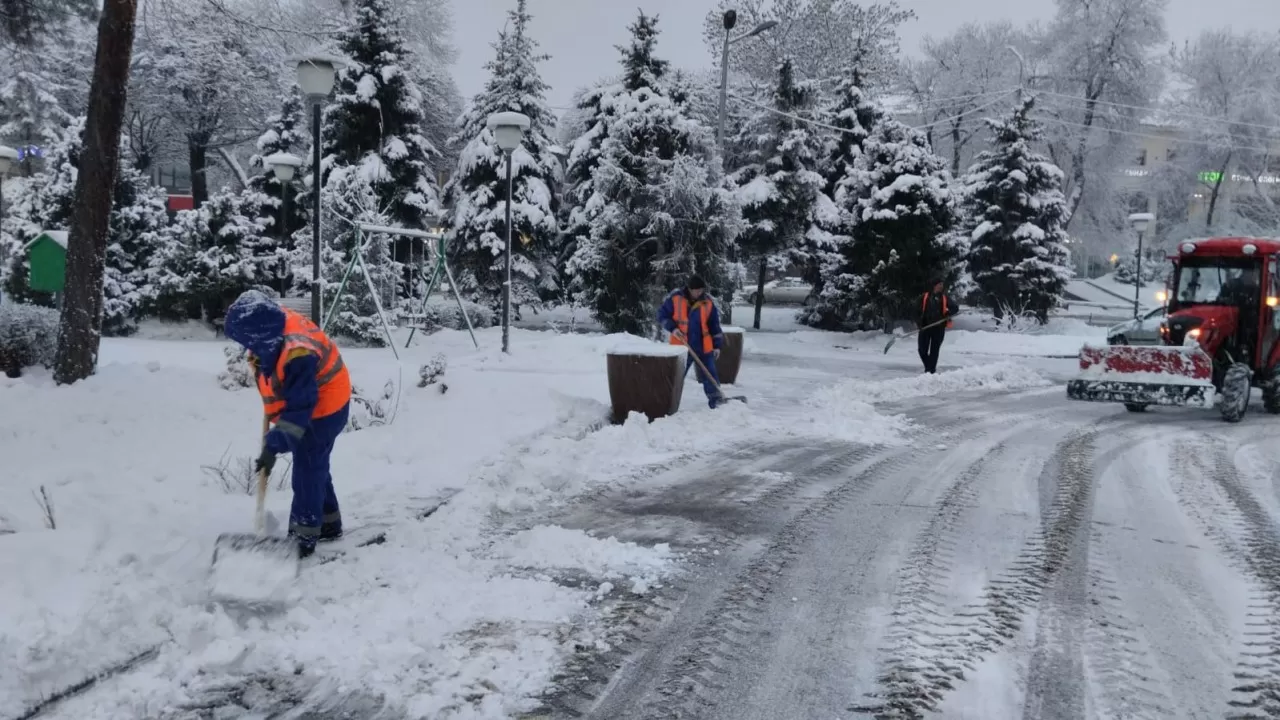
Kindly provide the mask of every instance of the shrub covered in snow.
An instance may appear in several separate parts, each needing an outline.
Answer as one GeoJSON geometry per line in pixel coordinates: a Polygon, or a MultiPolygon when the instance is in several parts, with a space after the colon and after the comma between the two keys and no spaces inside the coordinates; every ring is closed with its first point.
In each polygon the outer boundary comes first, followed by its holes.
{"type": "Polygon", "coordinates": [[[19,377],[24,368],[40,365],[50,368],[54,359],[58,333],[59,313],[52,309],[6,302],[0,305],[0,370],[10,377],[19,377]]]}
{"type": "MultiPolygon", "coordinates": [[[[456,300],[431,299],[424,308],[413,308],[413,325],[423,331],[429,333],[443,329],[462,330],[467,329],[466,321],[463,317],[456,300]]],[[[487,306],[464,300],[463,305],[472,324],[476,329],[492,327],[497,323],[497,314],[487,306]]]]}
{"type": "Polygon", "coordinates": [[[353,385],[350,403],[350,412],[348,422],[344,432],[353,432],[369,427],[374,427],[388,424],[390,416],[394,411],[394,407],[396,392],[396,386],[394,382],[389,380],[384,386],[381,394],[373,398],[367,397],[359,387],[353,385]]]}
{"type": "Polygon", "coordinates": [[[248,350],[237,345],[228,345],[223,350],[226,361],[226,367],[217,377],[219,384],[223,389],[232,390],[255,387],[256,383],[252,366],[248,363],[248,350]]]}
{"type": "Polygon", "coordinates": [[[419,374],[420,378],[418,386],[422,388],[435,384],[442,378],[445,373],[447,361],[443,354],[437,354],[429,361],[421,366],[419,370],[419,374]]]}

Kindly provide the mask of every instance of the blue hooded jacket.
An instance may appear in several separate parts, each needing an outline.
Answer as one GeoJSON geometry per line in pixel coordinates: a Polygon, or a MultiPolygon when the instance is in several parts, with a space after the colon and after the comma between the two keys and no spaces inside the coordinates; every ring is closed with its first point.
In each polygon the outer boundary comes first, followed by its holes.
{"type": "MultiPolygon", "coordinates": [[[[227,337],[249,350],[258,361],[257,374],[269,378],[274,372],[282,346],[286,318],[283,309],[273,300],[260,291],[250,290],[242,294],[229,308],[225,320],[225,332],[227,337]]],[[[311,427],[311,415],[317,403],[319,391],[317,383],[318,358],[311,353],[291,360],[285,366],[283,389],[284,410],[266,439],[268,449],[276,453],[292,452],[301,438],[299,431],[303,433],[311,427]],[[285,432],[285,428],[295,429],[293,433],[285,432]]]]}

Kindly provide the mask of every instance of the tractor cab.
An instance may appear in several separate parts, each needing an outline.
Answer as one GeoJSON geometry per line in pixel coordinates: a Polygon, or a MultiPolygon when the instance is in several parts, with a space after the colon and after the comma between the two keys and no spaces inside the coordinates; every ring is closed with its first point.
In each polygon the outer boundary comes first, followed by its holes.
{"type": "Polygon", "coordinates": [[[1160,328],[1162,346],[1099,348],[1086,346],[1081,352],[1081,376],[1067,385],[1070,399],[1121,402],[1131,411],[1143,411],[1150,405],[1163,405],[1212,407],[1217,398],[1224,419],[1237,423],[1246,413],[1251,386],[1261,385],[1267,412],[1280,413],[1280,388],[1274,376],[1280,359],[1280,240],[1245,238],[1218,238],[1181,243],[1173,259],[1173,275],[1167,291],[1167,318],[1160,328]]]}

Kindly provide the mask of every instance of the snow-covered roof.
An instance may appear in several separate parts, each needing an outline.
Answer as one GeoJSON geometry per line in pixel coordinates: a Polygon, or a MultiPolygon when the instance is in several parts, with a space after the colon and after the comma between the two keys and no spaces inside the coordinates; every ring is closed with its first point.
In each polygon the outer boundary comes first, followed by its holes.
{"type": "Polygon", "coordinates": [[[24,251],[30,248],[43,237],[47,237],[52,240],[65,250],[68,246],[68,239],[69,235],[68,231],[54,230],[47,230],[42,232],[36,237],[24,247],[24,251]]]}

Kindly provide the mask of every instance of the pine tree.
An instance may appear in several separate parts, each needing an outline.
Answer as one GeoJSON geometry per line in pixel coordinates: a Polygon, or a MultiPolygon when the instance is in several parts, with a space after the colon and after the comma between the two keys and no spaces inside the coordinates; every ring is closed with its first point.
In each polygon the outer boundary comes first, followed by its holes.
{"type": "Polygon", "coordinates": [[[1072,277],[1065,227],[1067,207],[1062,190],[1063,172],[1046,157],[1033,151],[1031,145],[1042,138],[1041,126],[1029,116],[1036,100],[1027,96],[1006,119],[986,121],[993,136],[993,148],[978,155],[965,179],[965,235],[969,243],[968,265],[980,302],[1001,318],[1007,313],[1035,316],[1041,324],[1048,322],[1048,313],[1059,304],[1067,282],[1072,277]]]}
{"type": "MultiPolygon", "coordinates": [[[[298,190],[297,185],[309,179],[312,168],[310,153],[310,137],[306,127],[304,105],[299,93],[291,90],[282,103],[281,112],[268,118],[268,128],[257,140],[255,154],[250,158],[249,168],[258,172],[250,177],[247,192],[255,193],[265,201],[255,214],[268,229],[269,234],[277,240],[280,252],[287,253],[294,249],[294,234],[309,226],[308,192],[298,190]],[[303,160],[288,190],[288,215],[281,230],[282,194],[285,190],[272,169],[266,165],[265,158],[278,153],[291,153],[303,160]]],[[[286,263],[269,284],[282,295],[288,293],[293,284],[292,264],[286,263]]]]}
{"type": "Polygon", "coordinates": [[[594,177],[600,162],[601,152],[606,136],[610,111],[604,107],[603,100],[622,91],[616,78],[607,78],[577,92],[574,99],[574,110],[570,111],[571,117],[564,119],[573,125],[564,178],[561,208],[561,221],[564,228],[564,244],[558,266],[563,277],[571,274],[566,270],[570,260],[576,252],[580,241],[590,237],[592,212],[587,209],[587,201],[595,194],[594,177]]]}
{"type": "Polygon", "coordinates": [[[658,19],[641,14],[630,27],[632,41],[623,49],[621,82],[605,86],[585,103],[599,106],[584,135],[575,142],[570,163],[575,181],[573,223],[577,231],[575,252],[568,264],[577,297],[609,331],[647,335],[653,330],[655,310],[663,295],[690,271],[707,272],[713,292],[724,279],[723,251],[738,224],[737,209],[727,194],[714,189],[720,185],[712,131],[689,116],[680,91],[667,81],[667,62],[654,57],[658,19]],[[589,186],[583,177],[590,172],[589,186]]]}
{"type": "Polygon", "coordinates": [[[390,0],[355,0],[352,26],[340,35],[340,49],[352,63],[341,68],[337,76],[334,102],[326,107],[323,144],[326,173],[342,167],[355,168],[375,191],[379,205],[397,226],[422,229],[438,213],[439,203],[432,161],[438,153],[425,136],[423,106],[427,99],[412,74],[415,60],[406,45],[403,33],[402,8],[390,0]]]}
{"type": "MultiPolygon", "coordinates": [[[[803,278],[813,286],[812,303],[798,312],[798,321],[809,326],[830,330],[845,329],[848,325],[853,308],[851,304],[853,277],[842,271],[845,245],[852,242],[856,232],[856,214],[835,211],[823,215],[829,221],[821,223],[821,229],[829,233],[828,242],[809,249],[803,273],[803,278]]],[[[826,137],[824,157],[819,170],[824,178],[824,195],[834,201],[841,182],[855,173],[857,160],[862,155],[864,143],[884,115],[883,110],[866,96],[862,89],[863,74],[858,66],[848,70],[839,80],[834,98],[819,114],[820,122],[839,129],[826,137]]]]}
{"type": "Polygon", "coordinates": [[[38,170],[36,160],[54,146],[73,119],[62,107],[58,97],[62,87],[56,76],[43,66],[41,61],[25,53],[15,64],[12,72],[0,83],[0,139],[18,148],[23,155],[19,166],[21,174],[29,175],[38,170]]]}
{"type": "MultiPolygon", "coordinates": [[[[107,335],[126,335],[133,332],[153,291],[147,269],[161,242],[160,232],[168,222],[164,189],[152,186],[147,178],[132,168],[121,165],[118,170],[108,228],[104,271],[102,332],[107,335]]],[[[27,220],[25,243],[43,230],[66,230],[70,224],[75,200],[75,182],[83,148],[84,118],[73,120],[52,144],[45,158],[45,169],[31,180],[32,194],[21,209],[27,220]]],[[[27,269],[24,259],[21,272],[12,275],[7,292],[15,297],[25,297],[47,304],[50,299],[29,295],[23,288],[27,269]]]]}
{"type": "Polygon", "coordinates": [[[460,287],[474,299],[495,308],[500,307],[505,279],[506,205],[507,192],[505,156],[486,124],[490,114],[510,111],[525,114],[531,121],[520,146],[512,155],[513,282],[512,301],[514,312],[522,305],[535,305],[559,295],[560,284],[556,269],[559,252],[559,229],[556,217],[559,207],[560,170],[551,139],[556,119],[544,100],[548,86],[542,81],[536,65],[550,56],[536,53],[537,44],[528,33],[527,0],[519,0],[516,9],[509,12],[510,30],[504,30],[495,44],[496,57],[486,65],[492,76],[459,122],[460,129],[452,143],[464,144],[455,174],[444,189],[447,207],[444,225],[450,228],[449,248],[458,268],[460,287]]]}
{"type": "Polygon", "coordinates": [[[827,246],[830,241],[829,233],[823,230],[819,221],[825,219],[828,224],[836,224],[834,207],[823,193],[824,180],[817,170],[821,157],[821,141],[804,118],[809,114],[816,87],[796,81],[791,60],[786,60],[780,66],[774,92],[774,112],[760,115],[744,129],[751,163],[736,172],[732,178],[747,226],[737,243],[741,251],[757,268],[754,328],[759,328],[763,303],[763,290],[769,268],[782,269],[797,261],[807,265],[814,249],[827,246]]]}
{"type": "Polygon", "coordinates": [[[846,290],[851,322],[888,324],[897,320],[918,318],[920,298],[933,280],[940,279],[949,284],[958,277],[964,254],[964,243],[951,232],[955,221],[956,209],[946,162],[932,152],[923,134],[892,119],[883,119],[864,143],[864,150],[853,171],[838,187],[836,201],[856,218],[856,234],[852,241],[842,244],[842,262],[832,270],[835,280],[846,290]]]}

